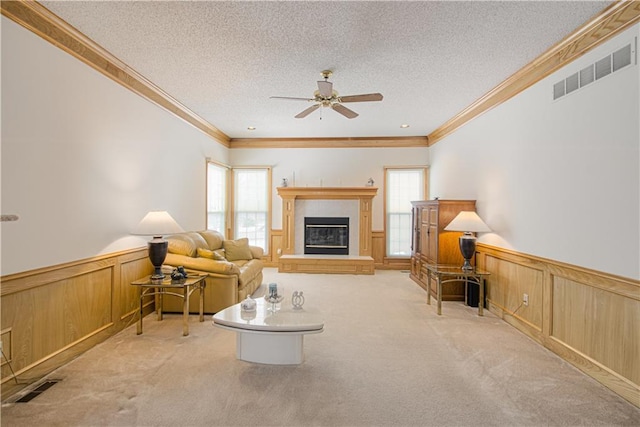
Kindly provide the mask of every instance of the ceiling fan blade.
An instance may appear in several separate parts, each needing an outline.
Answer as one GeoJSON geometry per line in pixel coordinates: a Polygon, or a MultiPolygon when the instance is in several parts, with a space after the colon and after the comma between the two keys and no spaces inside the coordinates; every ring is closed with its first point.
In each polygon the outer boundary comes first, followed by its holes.
{"type": "Polygon", "coordinates": [[[343,96],[339,97],[340,101],[344,103],[351,102],[359,102],[380,101],[383,99],[383,95],[379,93],[372,93],[370,94],[364,94],[347,96],[343,96]]]}
{"type": "Polygon", "coordinates": [[[322,97],[327,98],[331,98],[333,94],[333,90],[332,89],[333,83],[326,81],[317,81],[319,92],[322,97]]]}
{"type": "Polygon", "coordinates": [[[312,106],[311,106],[295,116],[295,118],[303,118],[307,116],[314,111],[320,107],[320,104],[316,104],[312,106]]]}
{"type": "Polygon", "coordinates": [[[358,113],[355,112],[346,107],[345,107],[340,104],[334,104],[333,103],[332,108],[333,109],[344,116],[349,119],[352,119],[358,116],[358,113]]]}
{"type": "Polygon", "coordinates": [[[307,98],[289,97],[271,96],[270,99],[278,99],[291,100],[310,101],[314,101],[314,99],[307,98]]]}

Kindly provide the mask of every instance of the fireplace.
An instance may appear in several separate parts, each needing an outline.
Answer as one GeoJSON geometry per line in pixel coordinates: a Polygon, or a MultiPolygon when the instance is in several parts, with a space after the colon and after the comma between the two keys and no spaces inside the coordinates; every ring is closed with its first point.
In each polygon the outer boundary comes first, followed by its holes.
{"type": "Polygon", "coordinates": [[[344,255],[349,255],[349,217],[304,217],[304,254],[344,255]]]}

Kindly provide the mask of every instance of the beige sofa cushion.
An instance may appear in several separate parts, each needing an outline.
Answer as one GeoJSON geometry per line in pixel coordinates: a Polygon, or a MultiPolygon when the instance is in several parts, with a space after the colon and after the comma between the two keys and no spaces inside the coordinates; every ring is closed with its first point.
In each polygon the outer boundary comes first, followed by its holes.
{"type": "Polygon", "coordinates": [[[207,242],[201,234],[197,232],[189,232],[185,234],[187,235],[191,238],[194,243],[196,247],[196,251],[199,248],[205,249],[209,249],[208,243],[207,242]]]}
{"type": "Polygon", "coordinates": [[[242,238],[237,240],[225,240],[223,243],[223,247],[225,251],[225,256],[228,261],[247,260],[254,259],[250,249],[249,244],[248,238],[242,238]]]}
{"type": "Polygon", "coordinates": [[[197,247],[191,238],[186,234],[178,234],[170,236],[167,240],[168,240],[168,252],[170,253],[192,257],[196,256],[197,247]]]}
{"type": "Polygon", "coordinates": [[[226,261],[226,259],[224,255],[224,249],[212,250],[207,249],[197,248],[197,253],[198,257],[202,257],[220,261],[226,261]]]}
{"type": "Polygon", "coordinates": [[[223,246],[224,236],[219,232],[211,230],[206,230],[198,233],[206,240],[208,247],[208,249],[213,250],[221,249],[223,246]]]}

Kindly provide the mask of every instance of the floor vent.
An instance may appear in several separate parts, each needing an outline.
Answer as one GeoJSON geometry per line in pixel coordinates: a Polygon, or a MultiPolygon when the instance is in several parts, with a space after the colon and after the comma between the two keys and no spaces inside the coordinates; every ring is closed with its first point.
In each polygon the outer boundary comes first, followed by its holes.
{"type": "Polygon", "coordinates": [[[553,100],[556,100],[596,81],[625,67],[633,64],[637,64],[637,37],[630,43],[618,50],[575,73],[558,82],[553,85],[553,100]]]}
{"type": "Polygon", "coordinates": [[[57,383],[62,380],[47,380],[40,384],[34,389],[30,391],[26,394],[17,400],[16,399],[16,403],[25,403],[30,401],[44,392],[50,388],[57,383]]]}

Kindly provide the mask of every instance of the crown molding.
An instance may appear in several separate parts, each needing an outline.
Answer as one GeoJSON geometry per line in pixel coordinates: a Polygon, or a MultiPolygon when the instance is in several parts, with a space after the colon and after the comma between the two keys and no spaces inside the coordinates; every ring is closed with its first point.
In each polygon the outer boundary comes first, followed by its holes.
{"type": "Polygon", "coordinates": [[[233,149],[250,148],[388,148],[411,147],[428,147],[428,138],[425,136],[414,136],[412,137],[361,137],[329,138],[244,138],[246,139],[232,138],[228,146],[233,149]]]}
{"type": "Polygon", "coordinates": [[[36,1],[30,0],[2,0],[0,4],[2,14],[90,66],[116,82],[175,115],[203,132],[224,146],[231,148],[387,148],[432,146],[474,118],[513,97],[605,41],[640,21],[640,0],[621,0],[606,8],[602,12],[455,116],[426,136],[402,137],[314,138],[242,138],[232,139],[135,71],[36,1]]]}
{"type": "Polygon", "coordinates": [[[513,97],[600,44],[635,24],[640,22],[640,0],[621,0],[611,5],[582,26],[479,99],[428,135],[429,147],[447,136],[474,118],[513,97]]]}
{"type": "Polygon", "coordinates": [[[2,0],[0,4],[1,14],[39,36],[93,68],[114,81],[164,109],[192,125],[226,147],[229,147],[229,137],[124,63],[89,38],[36,1],[30,0],[14,0],[8,1],[2,0]]]}

